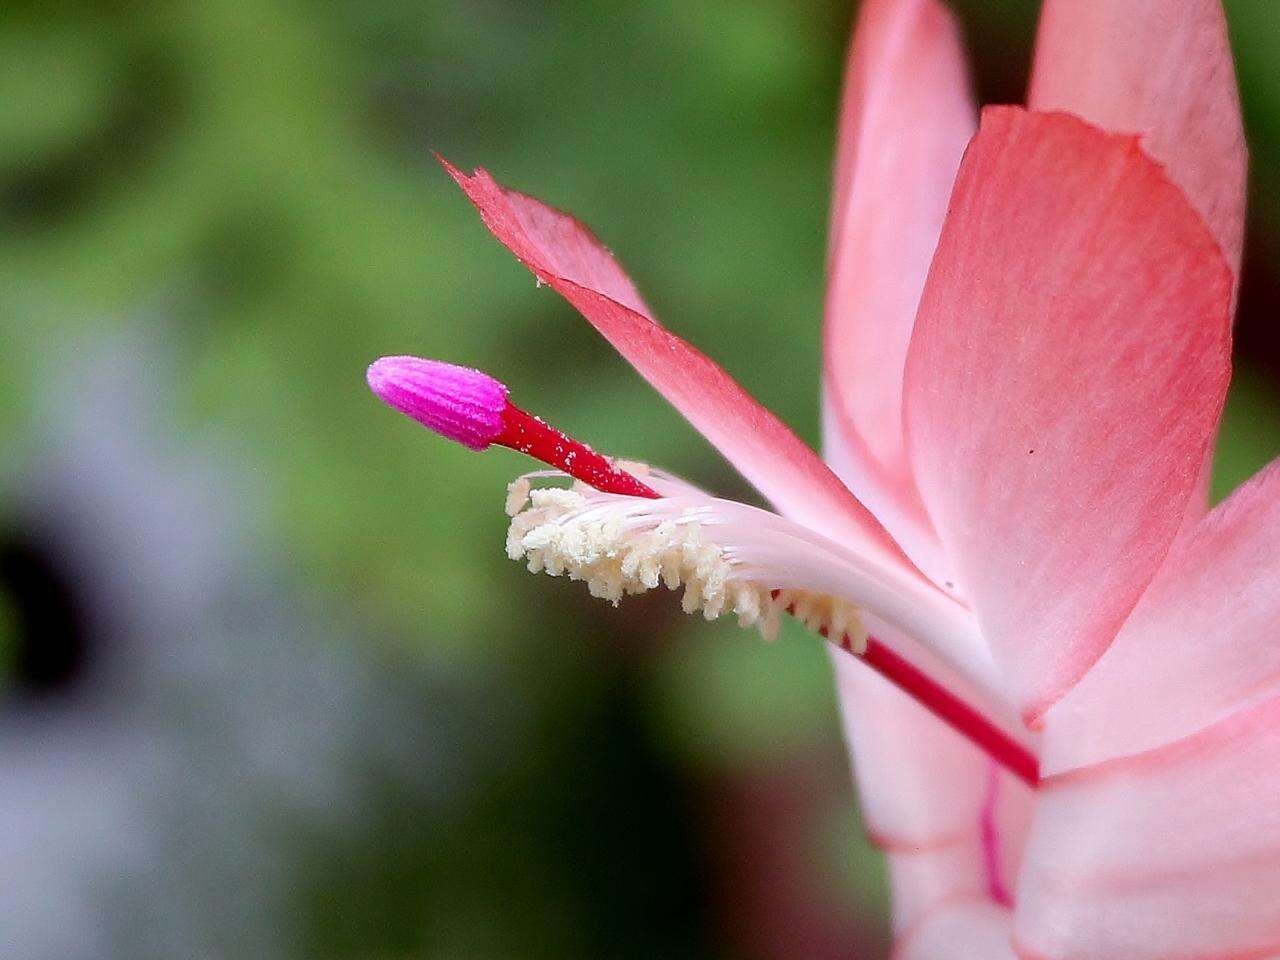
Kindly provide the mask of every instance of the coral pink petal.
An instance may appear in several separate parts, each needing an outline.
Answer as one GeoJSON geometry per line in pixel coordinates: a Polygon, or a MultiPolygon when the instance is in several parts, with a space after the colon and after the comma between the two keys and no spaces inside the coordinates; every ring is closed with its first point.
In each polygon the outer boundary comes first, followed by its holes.
{"type": "Polygon", "coordinates": [[[1046,714],[1045,770],[1050,773],[1096,763],[1158,747],[1197,732],[1239,708],[1280,693],[1280,464],[1278,460],[1234,494],[1173,545],[1168,559],[1110,648],[1078,685],[1046,714]]]}
{"type": "Polygon", "coordinates": [[[897,546],[845,486],[787,426],[747,394],[720,366],[657,323],[620,266],[587,228],[573,218],[520,193],[502,187],[483,169],[468,175],[442,160],[443,165],[478,209],[487,227],[542,281],[561,294],[762,493],[790,518],[907,567],[897,546]]]}
{"type": "Polygon", "coordinates": [[[839,130],[824,331],[828,437],[837,432],[848,453],[839,474],[928,572],[938,565],[939,547],[916,494],[904,447],[902,421],[903,370],[915,314],[963,150],[976,128],[976,114],[969,91],[965,61],[956,21],[937,0],[868,0],[862,7],[849,56],[839,130]]]}
{"type": "Polygon", "coordinates": [[[1107,134],[1073,117],[1002,107],[985,109],[978,134],[966,155],[920,307],[908,361],[906,402],[910,445],[922,492],[968,598],[1028,720],[1033,721],[1074,684],[1105,650],[1163,560],[1188,503],[1222,406],[1229,374],[1231,273],[1200,218],[1133,138],[1107,134]]]}
{"type": "MultiPolygon", "coordinates": [[[[1206,222],[1239,280],[1245,218],[1247,151],[1227,27],[1220,0],[1044,0],[1028,102],[1034,110],[1067,110],[1111,132],[1140,134],[1143,149],[1161,163],[1206,222]]],[[[1198,520],[1207,510],[1212,451],[1203,459],[1201,484],[1189,503],[1189,523],[1198,520]]]]}
{"type": "Polygon", "coordinates": [[[1247,159],[1238,94],[1225,17],[1219,0],[1044,0],[1028,102],[1032,109],[1070,111],[1108,131],[1141,134],[1144,149],[1167,167],[1170,176],[1204,218],[1238,276],[1243,234],[1247,159]]]}
{"type": "Polygon", "coordinates": [[[1280,717],[1280,697],[1245,710],[1185,740],[1151,752],[1050,779],[1043,784],[1018,890],[1017,943],[1026,956],[1051,960],[1221,960],[1280,957],[1280,717]]]}
{"type": "Polygon", "coordinates": [[[899,938],[890,960],[1017,960],[1010,944],[1011,915],[1009,910],[988,901],[960,898],[940,905],[925,915],[899,938]]]}

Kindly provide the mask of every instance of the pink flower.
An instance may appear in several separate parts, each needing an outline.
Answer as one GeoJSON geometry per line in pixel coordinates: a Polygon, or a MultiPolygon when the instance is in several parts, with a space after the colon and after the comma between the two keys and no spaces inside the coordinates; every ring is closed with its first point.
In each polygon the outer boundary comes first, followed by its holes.
{"type": "Polygon", "coordinates": [[[869,832],[889,857],[900,959],[1246,960],[1280,956],[1280,466],[1274,465],[1209,512],[1204,483],[1230,372],[1230,321],[1242,239],[1245,150],[1224,18],[1216,0],[1048,0],[1043,13],[1028,108],[988,107],[976,125],[956,26],[938,0],[865,0],[852,49],[837,161],[825,328],[824,415],[828,466],[713,362],[659,324],[611,255],[577,221],[476,173],[448,168],[496,236],[545,283],[569,300],[776,508],[777,514],[715,498],[663,473],[609,462],[520,411],[485,375],[398,357],[374,364],[370,386],[400,409],[475,449],[496,441],[531,453],[586,481],[567,491],[512,484],[510,552],[537,570],[574,575],[609,600],[663,584],[685,587],[685,608],[769,627],[784,607],[857,656],[833,655],[869,832]]]}

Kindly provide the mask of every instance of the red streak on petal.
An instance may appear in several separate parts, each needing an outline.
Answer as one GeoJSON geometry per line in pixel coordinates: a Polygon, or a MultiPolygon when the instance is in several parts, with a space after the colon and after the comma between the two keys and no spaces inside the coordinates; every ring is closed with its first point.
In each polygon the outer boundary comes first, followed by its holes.
{"type": "Polygon", "coordinates": [[[656,499],[661,495],[632,475],[615,467],[610,460],[512,404],[508,403],[502,414],[503,431],[492,442],[530,456],[563,471],[602,492],[656,499]]]}

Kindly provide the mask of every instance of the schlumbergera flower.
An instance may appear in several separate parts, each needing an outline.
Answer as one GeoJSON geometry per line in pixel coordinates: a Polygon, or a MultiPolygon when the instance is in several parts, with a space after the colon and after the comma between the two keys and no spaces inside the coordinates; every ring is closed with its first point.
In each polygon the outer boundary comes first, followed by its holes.
{"type": "Polygon", "coordinates": [[[1216,0],[1048,0],[1042,15],[1028,107],[989,107],[976,120],[955,22],[937,0],[866,0],[855,33],[840,124],[824,335],[825,463],[709,359],[660,325],[609,252],[572,218],[476,173],[446,166],[493,232],[540,280],[564,296],[773,504],[776,513],[718,498],[664,473],[601,457],[513,405],[501,383],[475,371],[399,356],[370,367],[371,388],[391,405],[474,450],[500,442],[555,466],[511,484],[509,552],[535,571],[571,575],[608,600],[661,586],[683,587],[685,608],[771,629],[786,610],[829,638],[867,825],[889,860],[900,960],[1087,958],[1097,960],[1238,960],[1280,957],[1280,466],[1273,465],[1210,512],[1205,482],[1230,371],[1230,327],[1242,238],[1245,149],[1223,14],[1216,0]]]}

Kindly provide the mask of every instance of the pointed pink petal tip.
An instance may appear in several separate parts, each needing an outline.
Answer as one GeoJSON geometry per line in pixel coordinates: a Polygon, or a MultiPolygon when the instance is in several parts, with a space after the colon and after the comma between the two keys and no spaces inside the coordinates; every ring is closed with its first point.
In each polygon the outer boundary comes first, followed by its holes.
{"type": "Polygon", "coordinates": [[[483,450],[499,436],[503,429],[503,412],[507,406],[507,388],[501,382],[480,371],[443,362],[410,356],[381,357],[367,368],[367,382],[373,393],[386,404],[441,435],[474,450],[483,450]]]}

